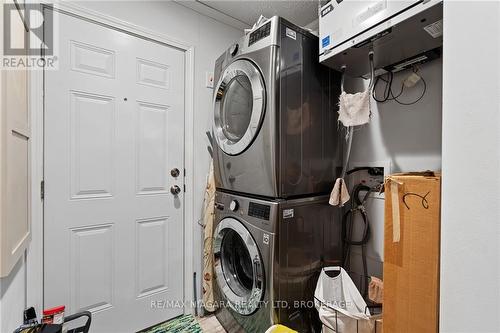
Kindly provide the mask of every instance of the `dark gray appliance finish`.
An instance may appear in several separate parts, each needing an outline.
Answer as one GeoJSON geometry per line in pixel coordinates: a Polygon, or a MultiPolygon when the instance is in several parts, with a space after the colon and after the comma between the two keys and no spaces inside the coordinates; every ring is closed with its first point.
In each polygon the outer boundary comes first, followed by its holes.
{"type": "Polygon", "coordinates": [[[215,79],[218,83],[214,93],[214,136],[218,146],[214,149],[215,177],[217,188],[238,193],[243,193],[272,198],[287,198],[328,193],[331,189],[341,163],[341,154],[337,120],[337,103],[340,90],[340,74],[318,63],[318,38],[310,33],[279,17],[274,17],[260,27],[265,29],[250,41],[248,34],[218,59],[215,66],[215,79]],[[237,134],[231,140],[227,139],[226,127],[237,134]],[[239,93],[230,85],[239,82],[239,93]],[[246,96],[254,96],[252,100],[246,96]],[[237,125],[226,124],[232,122],[237,125]]]}
{"type": "Polygon", "coordinates": [[[341,223],[338,209],[328,205],[328,196],[322,196],[288,200],[278,199],[269,201],[225,193],[217,192],[215,200],[216,206],[214,233],[214,249],[216,280],[215,289],[218,301],[227,304],[216,312],[216,316],[228,332],[263,333],[272,325],[279,323],[301,332],[311,332],[317,314],[313,306],[313,297],[316,281],[322,267],[326,265],[340,265],[342,256],[341,235],[341,223]],[[257,306],[253,306],[249,299],[258,295],[257,306]],[[232,303],[236,300],[246,302],[240,307],[232,303]],[[259,255],[255,255],[254,245],[257,249],[259,255]],[[250,208],[254,205],[259,205],[258,209],[250,208]]]}

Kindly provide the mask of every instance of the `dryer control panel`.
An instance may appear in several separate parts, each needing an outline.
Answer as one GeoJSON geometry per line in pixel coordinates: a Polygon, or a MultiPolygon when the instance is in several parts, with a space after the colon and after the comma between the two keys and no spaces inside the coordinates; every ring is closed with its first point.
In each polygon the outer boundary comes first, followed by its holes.
{"type": "Polygon", "coordinates": [[[248,42],[248,46],[250,46],[256,42],[270,35],[271,29],[271,23],[270,21],[265,24],[256,30],[250,33],[248,42]]]}

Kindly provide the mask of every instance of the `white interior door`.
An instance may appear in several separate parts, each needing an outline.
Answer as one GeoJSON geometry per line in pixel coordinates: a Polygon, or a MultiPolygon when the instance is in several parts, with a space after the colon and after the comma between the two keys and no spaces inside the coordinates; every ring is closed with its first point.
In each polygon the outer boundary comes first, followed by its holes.
{"type": "Polygon", "coordinates": [[[68,314],[87,309],[93,312],[92,332],[133,332],[184,313],[180,307],[154,308],[152,301],[183,301],[183,192],[173,196],[170,188],[176,185],[183,189],[184,131],[184,51],[140,38],[71,16],[55,13],[59,18],[59,69],[46,71],[45,82],[45,195],[44,240],[44,307],[66,304],[68,314]],[[177,177],[171,176],[171,169],[181,170],[177,177]]]}

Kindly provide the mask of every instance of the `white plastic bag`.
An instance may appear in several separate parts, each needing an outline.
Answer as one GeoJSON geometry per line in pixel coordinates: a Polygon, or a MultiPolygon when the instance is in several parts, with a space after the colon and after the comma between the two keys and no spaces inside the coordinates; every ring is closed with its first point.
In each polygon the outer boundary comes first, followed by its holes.
{"type": "Polygon", "coordinates": [[[318,280],[315,292],[315,305],[323,325],[323,333],[370,333],[374,331],[374,322],[367,307],[366,303],[348,274],[345,270],[340,267],[329,267],[322,270],[318,280]],[[328,276],[326,272],[338,272],[339,274],[333,277],[328,276]]]}

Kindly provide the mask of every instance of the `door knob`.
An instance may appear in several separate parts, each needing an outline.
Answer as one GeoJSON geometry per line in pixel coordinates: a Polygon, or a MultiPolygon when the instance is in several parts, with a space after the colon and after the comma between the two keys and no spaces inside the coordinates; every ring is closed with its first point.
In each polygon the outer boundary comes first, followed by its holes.
{"type": "Polygon", "coordinates": [[[175,185],[170,188],[170,192],[174,195],[178,195],[181,191],[181,188],[179,186],[175,185]]]}
{"type": "Polygon", "coordinates": [[[177,178],[180,174],[180,170],[177,168],[173,168],[171,171],[171,176],[175,178],[177,178]]]}

